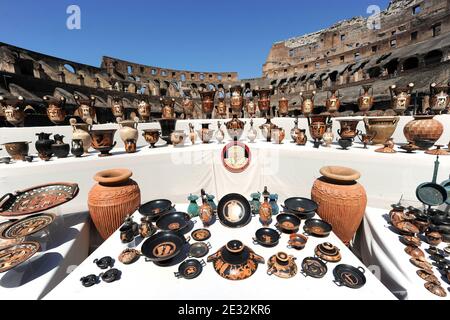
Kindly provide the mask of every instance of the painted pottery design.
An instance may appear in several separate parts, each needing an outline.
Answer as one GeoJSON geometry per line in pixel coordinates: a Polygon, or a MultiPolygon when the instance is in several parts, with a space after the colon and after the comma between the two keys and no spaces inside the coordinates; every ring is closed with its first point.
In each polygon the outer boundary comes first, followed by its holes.
{"type": "Polygon", "coordinates": [[[308,276],[319,279],[324,277],[327,273],[328,269],[325,263],[321,260],[317,258],[312,257],[308,257],[303,260],[302,265],[302,273],[303,273],[307,276],[308,276]]]}
{"type": "Polygon", "coordinates": [[[120,227],[127,216],[132,214],[139,208],[141,201],[141,196],[139,187],[136,182],[131,179],[132,172],[126,169],[114,169],[98,172],[93,179],[98,182],[90,191],[88,197],[88,204],[90,215],[98,231],[103,239],[107,239],[120,227]]]}
{"type": "Polygon", "coordinates": [[[365,117],[364,121],[367,134],[374,135],[373,144],[384,144],[388,139],[392,137],[397,127],[398,123],[400,119],[399,117],[365,117]]]}
{"type": "Polygon", "coordinates": [[[77,196],[79,189],[77,184],[65,183],[60,183],[56,184],[50,184],[38,186],[27,189],[11,194],[4,195],[0,200],[1,205],[0,210],[0,216],[10,217],[28,215],[49,210],[65,203],[71,200],[77,196]]]}
{"type": "Polygon", "coordinates": [[[67,114],[65,110],[66,98],[62,97],[58,99],[51,98],[47,96],[43,98],[45,99],[43,100],[47,102],[47,110],[46,108],[47,115],[50,121],[55,124],[58,125],[64,124],[65,120],[67,114]]]}
{"type": "Polygon", "coordinates": [[[329,116],[310,116],[312,117],[308,117],[308,121],[309,125],[310,133],[312,137],[315,141],[321,141],[326,131],[329,126],[329,116]]]}
{"type": "Polygon", "coordinates": [[[235,87],[230,87],[231,98],[230,99],[230,105],[233,112],[237,114],[241,114],[243,107],[244,98],[243,97],[243,86],[233,86],[235,87]]]}
{"type": "Polygon", "coordinates": [[[270,97],[272,92],[272,88],[271,87],[268,89],[257,89],[256,91],[259,98],[258,101],[258,108],[262,115],[266,115],[267,113],[270,109],[270,97]]]}
{"type": "Polygon", "coordinates": [[[363,92],[358,99],[358,103],[359,109],[360,111],[365,113],[371,110],[374,104],[373,89],[372,87],[368,85],[364,85],[363,88],[363,92]],[[372,94],[369,93],[370,89],[372,89],[372,94]]]}
{"type": "Polygon", "coordinates": [[[63,142],[64,136],[62,135],[55,134],[57,135],[54,135],[55,142],[52,146],[52,151],[58,159],[59,158],[67,158],[70,152],[70,145],[63,142]]]}
{"type": "Polygon", "coordinates": [[[218,252],[208,257],[207,261],[213,264],[215,271],[223,278],[234,281],[244,280],[252,276],[257,270],[259,264],[264,264],[265,262],[264,258],[258,255],[252,250],[244,245],[241,241],[235,240],[229,242],[226,246],[222,247],[218,252]]]}
{"type": "Polygon", "coordinates": [[[194,110],[194,103],[191,97],[189,96],[187,96],[183,99],[182,104],[183,111],[185,115],[185,119],[192,119],[194,110]]]}
{"type": "Polygon", "coordinates": [[[244,131],[245,126],[246,122],[239,120],[237,115],[235,114],[234,113],[232,120],[226,123],[225,124],[226,127],[229,135],[233,141],[236,137],[239,141],[244,131]]]}
{"type": "Polygon", "coordinates": [[[219,98],[219,101],[216,110],[219,117],[224,118],[227,116],[227,106],[225,100],[225,98],[219,98]]]}
{"type": "Polygon", "coordinates": [[[159,141],[160,135],[160,130],[156,129],[145,129],[147,130],[143,130],[143,134],[142,135],[148,144],[150,144],[150,148],[155,148],[156,143],[159,141]]]}
{"type": "Polygon", "coordinates": [[[216,93],[216,91],[214,90],[212,91],[203,91],[199,92],[200,94],[202,105],[202,110],[203,114],[207,115],[207,116],[211,115],[214,109],[214,100],[216,93]]]}
{"type": "Polygon", "coordinates": [[[291,138],[294,142],[296,141],[296,137],[299,131],[299,121],[298,117],[297,117],[294,122],[294,127],[295,128],[291,129],[290,136],[291,134],[291,138]]]}
{"type": "Polygon", "coordinates": [[[162,110],[162,119],[174,119],[175,117],[175,99],[161,98],[160,99],[162,110]]]}
{"type": "Polygon", "coordinates": [[[200,229],[193,232],[192,233],[192,238],[196,241],[204,241],[208,240],[211,236],[211,234],[209,230],[205,229],[200,229]]]}
{"type": "Polygon", "coordinates": [[[83,141],[79,139],[73,139],[72,141],[72,145],[71,152],[74,156],[78,158],[82,156],[84,154],[83,141]]]}
{"type": "Polygon", "coordinates": [[[325,243],[318,245],[315,250],[315,254],[316,256],[324,261],[334,263],[341,262],[342,258],[340,251],[337,247],[329,243],[325,243]]]}
{"type": "Polygon", "coordinates": [[[23,238],[34,234],[42,230],[50,225],[55,220],[56,216],[52,214],[37,214],[39,215],[30,216],[14,222],[1,231],[0,238],[5,239],[12,239],[23,238]]]}
{"type": "Polygon", "coordinates": [[[326,101],[326,108],[329,113],[333,113],[338,112],[341,104],[340,101],[339,95],[339,91],[335,90],[331,90],[331,96],[328,97],[326,101]]]}
{"type": "Polygon", "coordinates": [[[209,203],[204,190],[201,191],[202,195],[202,204],[199,208],[199,216],[205,227],[209,226],[213,221],[214,217],[214,211],[210,204],[209,203]]]}
{"type": "Polygon", "coordinates": [[[55,142],[54,140],[50,139],[51,134],[41,132],[43,133],[36,134],[37,137],[38,135],[38,139],[35,144],[35,147],[38,152],[39,158],[45,161],[49,161],[53,155],[52,146],[55,142]]]}
{"type": "Polygon", "coordinates": [[[124,144],[131,140],[137,142],[139,133],[137,129],[138,125],[138,123],[134,121],[130,120],[126,121],[121,121],[118,118],[118,122],[120,127],[119,131],[119,135],[124,144]]]}
{"type": "Polygon", "coordinates": [[[16,127],[23,127],[25,119],[25,114],[23,106],[24,104],[24,98],[20,96],[16,99],[11,100],[6,100],[0,95],[0,102],[2,106],[2,110],[7,122],[16,127]]]}
{"type": "Polygon", "coordinates": [[[391,86],[390,89],[392,105],[392,108],[397,114],[402,115],[411,104],[411,96],[414,85],[415,84],[411,83],[405,88],[399,88],[395,85],[391,86]]]}
{"type": "Polygon", "coordinates": [[[300,93],[300,95],[302,98],[302,103],[301,108],[302,114],[306,117],[307,117],[313,113],[314,107],[314,101],[316,92],[314,91],[313,90],[312,94],[308,94],[300,93]]]}
{"type": "Polygon", "coordinates": [[[296,136],[296,137],[295,141],[297,145],[301,145],[302,146],[306,145],[307,141],[306,129],[300,129],[296,136]]]}
{"type": "Polygon", "coordinates": [[[279,127],[272,123],[270,117],[266,117],[266,123],[262,125],[259,127],[264,137],[267,141],[267,142],[271,142],[272,136],[272,130],[275,129],[279,129],[277,128],[279,127]]]}
{"type": "Polygon", "coordinates": [[[111,108],[112,113],[115,118],[122,118],[123,120],[125,113],[125,109],[123,105],[123,102],[121,98],[114,98],[113,101],[111,108]]]}
{"type": "Polygon", "coordinates": [[[296,257],[290,256],[283,252],[281,252],[269,258],[268,265],[268,269],[267,273],[270,275],[274,275],[281,278],[286,279],[292,278],[297,274],[298,268],[296,262],[295,263],[296,257]]]}
{"type": "Polygon", "coordinates": [[[334,135],[331,128],[329,127],[328,126],[327,130],[323,136],[323,140],[325,144],[327,147],[331,147],[332,144],[334,140],[334,135]]]}
{"type": "Polygon", "coordinates": [[[254,128],[254,124],[253,119],[251,119],[250,124],[250,128],[248,132],[247,137],[250,142],[250,143],[254,143],[257,138],[258,134],[257,130],[254,128]]]}
{"type": "Polygon", "coordinates": [[[362,133],[362,132],[357,129],[358,125],[361,120],[357,119],[358,120],[337,120],[340,124],[341,128],[337,131],[341,138],[344,139],[355,139],[358,135],[362,133]]]}
{"type": "Polygon", "coordinates": [[[175,147],[179,146],[183,146],[186,138],[187,136],[184,131],[174,131],[171,135],[171,141],[172,143],[175,147]]]}
{"type": "Polygon", "coordinates": [[[117,142],[115,140],[114,142],[114,137],[117,130],[115,129],[111,129],[113,130],[91,130],[90,133],[92,141],[92,147],[101,153],[98,157],[102,157],[111,156],[110,151],[115,147],[117,142]]]}
{"type": "Polygon", "coordinates": [[[138,106],[138,112],[141,119],[141,120],[146,122],[150,120],[151,114],[151,105],[145,101],[144,100],[140,102],[138,106]]]}
{"type": "Polygon", "coordinates": [[[3,145],[8,154],[13,160],[20,161],[26,161],[26,157],[28,156],[30,142],[13,142],[4,144],[3,145]]]}
{"type": "Polygon", "coordinates": [[[440,285],[432,282],[426,282],[424,286],[428,291],[437,296],[440,297],[444,298],[447,297],[447,293],[444,288],[440,285]]]}
{"type": "Polygon", "coordinates": [[[273,140],[275,144],[282,144],[284,140],[286,135],[284,129],[280,128],[275,128],[277,129],[273,129],[271,135],[272,133],[272,140],[273,140]]]}
{"type": "Polygon", "coordinates": [[[197,138],[197,134],[196,136],[194,125],[191,123],[189,123],[189,131],[190,129],[189,137],[192,144],[192,145],[196,145],[195,144],[197,138]]]}
{"type": "Polygon", "coordinates": [[[288,115],[289,111],[289,100],[284,97],[283,97],[279,100],[278,107],[278,111],[280,116],[284,117],[288,115]]]}
{"type": "Polygon", "coordinates": [[[87,153],[89,152],[89,148],[91,147],[92,141],[89,131],[91,131],[92,127],[90,124],[78,124],[75,119],[70,119],[70,122],[73,129],[73,135],[72,133],[73,140],[82,140],[83,144],[84,152],[87,153]]]}
{"type": "Polygon", "coordinates": [[[40,249],[40,244],[37,242],[24,242],[19,244],[9,247],[0,251],[0,273],[3,273],[14,268],[28,260],[37,253],[40,249]]]}
{"type": "Polygon", "coordinates": [[[320,172],[323,176],[315,181],[312,190],[312,200],[318,204],[318,208],[317,213],[322,219],[332,225],[336,234],[347,246],[353,238],[364,216],[367,204],[367,195],[363,186],[356,182],[360,177],[360,173],[352,169],[343,167],[323,167],[320,172]]]}
{"type": "Polygon", "coordinates": [[[252,118],[255,117],[256,113],[256,105],[253,100],[254,99],[248,99],[246,105],[246,110],[248,117],[252,118]]]}
{"type": "Polygon", "coordinates": [[[220,144],[224,141],[225,137],[225,133],[224,132],[221,128],[222,125],[220,121],[219,121],[217,125],[218,125],[218,129],[216,133],[215,137],[218,143],[220,144]]]}
{"type": "Polygon", "coordinates": [[[82,100],[80,96],[77,95],[73,95],[75,100],[78,105],[78,107],[75,112],[74,115],[79,117],[86,123],[93,124],[96,118],[96,116],[95,105],[96,101],[95,97],[91,97],[89,100],[83,99],[82,100]]]}
{"type": "Polygon", "coordinates": [[[197,132],[200,139],[204,144],[206,144],[210,143],[211,139],[212,139],[214,134],[214,130],[209,129],[209,125],[211,124],[202,124],[202,129],[198,130],[197,132]]]}
{"type": "Polygon", "coordinates": [[[432,83],[430,89],[431,101],[430,105],[431,109],[433,112],[438,114],[449,108],[450,104],[450,97],[448,93],[448,92],[450,88],[449,86],[443,86],[437,87],[436,83],[432,83]]]}
{"type": "Polygon", "coordinates": [[[171,133],[175,131],[176,127],[177,120],[175,119],[158,119],[158,121],[161,127],[161,139],[163,139],[169,145],[171,145],[171,133]]]}
{"type": "Polygon", "coordinates": [[[423,115],[419,116],[414,116],[414,120],[408,123],[404,128],[404,134],[408,142],[413,144],[419,140],[425,140],[429,141],[434,145],[441,137],[444,131],[444,127],[438,120],[434,119],[434,115],[423,115]]]}
{"type": "Polygon", "coordinates": [[[269,202],[270,193],[268,191],[266,186],[265,189],[263,193],[264,201],[260,206],[259,211],[259,215],[260,221],[263,225],[269,227],[272,221],[272,216],[273,212],[272,211],[272,207],[269,202]]]}
{"type": "Polygon", "coordinates": [[[140,255],[140,253],[138,250],[134,249],[127,248],[119,255],[118,260],[122,263],[126,265],[129,265],[135,262],[139,259],[140,255]]]}

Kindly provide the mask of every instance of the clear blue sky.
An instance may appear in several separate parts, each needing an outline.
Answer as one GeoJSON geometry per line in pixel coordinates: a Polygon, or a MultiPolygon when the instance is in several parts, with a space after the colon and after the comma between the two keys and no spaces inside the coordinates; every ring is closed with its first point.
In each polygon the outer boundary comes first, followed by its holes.
{"type": "Polygon", "coordinates": [[[177,69],[187,69],[195,71],[238,71],[241,78],[260,77],[263,65],[273,42],[325,28],[340,20],[358,15],[367,16],[367,7],[372,4],[379,5],[383,10],[388,6],[389,0],[343,0],[339,1],[325,0],[280,0],[276,1],[260,0],[182,0],[160,1],[148,0],[123,1],[111,0],[0,0],[0,41],[74,61],[99,66],[103,55],[110,56],[139,63],[177,69]],[[82,11],[81,22],[81,30],[67,30],[66,25],[67,16],[66,9],[71,4],[79,5],[82,11]]]}

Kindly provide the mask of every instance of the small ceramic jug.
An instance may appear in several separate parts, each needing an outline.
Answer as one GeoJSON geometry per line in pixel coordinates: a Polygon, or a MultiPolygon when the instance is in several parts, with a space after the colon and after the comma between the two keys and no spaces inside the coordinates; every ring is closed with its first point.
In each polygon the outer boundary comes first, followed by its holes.
{"type": "Polygon", "coordinates": [[[197,201],[200,198],[196,195],[195,195],[189,194],[191,195],[187,198],[190,202],[189,206],[188,207],[187,212],[191,218],[198,217],[199,213],[199,207],[197,201]]]}
{"type": "Polygon", "coordinates": [[[221,143],[223,142],[225,138],[225,134],[223,130],[221,128],[221,123],[219,120],[218,125],[218,131],[216,133],[216,139],[219,144],[223,144],[221,143]]]}
{"type": "Polygon", "coordinates": [[[261,197],[261,193],[259,192],[251,194],[251,197],[252,199],[250,203],[252,212],[253,215],[257,215],[259,212],[260,207],[261,205],[260,201],[261,197]]]}
{"type": "Polygon", "coordinates": [[[278,215],[279,211],[279,207],[277,203],[278,199],[278,195],[276,194],[271,194],[269,198],[270,198],[270,204],[272,208],[272,215],[278,215]]]}
{"type": "Polygon", "coordinates": [[[247,137],[250,142],[250,143],[254,143],[257,137],[257,131],[254,127],[254,124],[253,119],[251,119],[250,124],[250,128],[248,132],[247,137]]]}

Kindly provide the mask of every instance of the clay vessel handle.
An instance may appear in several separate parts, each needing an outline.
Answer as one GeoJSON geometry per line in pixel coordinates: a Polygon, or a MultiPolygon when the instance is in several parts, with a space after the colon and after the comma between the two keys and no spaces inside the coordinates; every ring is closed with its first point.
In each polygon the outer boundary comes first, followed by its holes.
{"type": "Polygon", "coordinates": [[[1,213],[4,209],[2,207],[5,202],[11,198],[15,196],[11,193],[7,193],[9,194],[6,194],[0,198],[0,211],[1,213]]]}

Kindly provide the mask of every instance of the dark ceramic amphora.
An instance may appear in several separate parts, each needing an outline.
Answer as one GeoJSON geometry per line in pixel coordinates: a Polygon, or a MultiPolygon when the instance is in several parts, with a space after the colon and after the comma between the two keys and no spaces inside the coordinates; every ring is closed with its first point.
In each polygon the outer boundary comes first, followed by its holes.
{"type": "Polygon", "coordinates": [[[40,158],[45,161],[49,161],[53,155],[52,145],[55,144],[55,140],[50,139],[51,134],[41,132],[43,133],[36,134],[37,137],[38,135],[38,139],[35,144],[36,149],[38,152],[40,158]]]}
{"type": "Polygon", "coordinates": [[[84,154],[83,141],[80,139],[76,139],[72,140],[72,149],[71,151],[74,156],[78,158],[83,156],[82,155],[84,154]]]}
{"type": "Polygon", "coordinates": [[[56,157],[59,158],[67,158],[70,152],[70,145],[66,143],[65,144],[63,140],[65,136],[57,134],[53,137],[55,138],[55,142],[52,146],[52,150],[56,157]]]}

